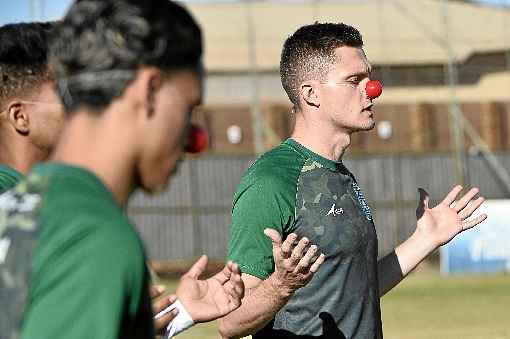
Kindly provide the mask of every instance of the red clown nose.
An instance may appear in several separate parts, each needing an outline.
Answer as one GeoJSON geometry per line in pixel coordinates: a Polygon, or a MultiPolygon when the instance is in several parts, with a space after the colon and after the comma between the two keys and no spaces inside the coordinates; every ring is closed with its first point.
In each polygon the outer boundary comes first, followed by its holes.
{"type": "Polygon", "coordinates": [[[371,80],[367,82],[366,87],[366,93],[369,99],[375,99],[381,95],[382,91],[382,83],[377,80],[371,80]]]}
{"type": "Polygon", "coordinates": [[[198,125],[192,124],[189,129],[187,142],[185,146],[185,151],[189,153],[195,154],[200,153],[206,150],[208,146],[209,140],[208,134],[206,130],[198,125]]]}

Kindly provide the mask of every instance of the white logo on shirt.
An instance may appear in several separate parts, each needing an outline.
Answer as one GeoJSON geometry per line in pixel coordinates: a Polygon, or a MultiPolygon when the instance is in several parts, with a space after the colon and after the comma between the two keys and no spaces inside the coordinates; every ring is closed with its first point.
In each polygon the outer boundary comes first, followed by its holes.
{"type": "Polygon", "coordinates": [[[335,216],[339,215],[344,213],[344,212],[343,208],[336,208],[336,204],[334,202],[330,210],[328,212],[326,216],[332,215],[335,216]]]}

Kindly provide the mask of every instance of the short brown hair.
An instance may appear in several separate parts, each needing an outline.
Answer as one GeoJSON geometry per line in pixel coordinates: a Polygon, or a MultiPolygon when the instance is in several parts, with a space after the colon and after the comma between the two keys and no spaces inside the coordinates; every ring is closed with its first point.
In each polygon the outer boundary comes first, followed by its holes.
{"type": "Polygon", "coordinates": [[[331,66],[335,63],[335,49],[342,46],[357,47],[363,47],[363,42],[361,33],[354,27],[341,23],[316,23],[301,27],[285,41],[281,55],[280,68],[280,73],[282,85],[286,92],[290,100],[294,105],[298,106],[299,102],[299,85],[305,81],[315,79],[319,80],[324,78],[329,71],[331,66]]]}

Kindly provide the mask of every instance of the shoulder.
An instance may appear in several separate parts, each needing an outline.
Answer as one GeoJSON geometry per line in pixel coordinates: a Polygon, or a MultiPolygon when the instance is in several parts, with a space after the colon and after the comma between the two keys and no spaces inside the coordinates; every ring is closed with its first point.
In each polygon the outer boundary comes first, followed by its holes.
{"type": "Polygon", "coordinates": [[[282,144],[265,153],[258,158],[245,173],[237,189],[236,196],[243,194],[246,190],[253,189],[262,194],[268,194],[282,192],[295,191],[297,182],[303,166],[306,160],[304,157],[287,144],[283,143],[282,144]]]}
{"type": "Polygon", "coordinates": [[[36,222],[40,223],[40,230],[38,252],[43,258],[50,259],[56,256],[66,255],[70,258],[74,257],[78,260],[87,259],[94,261],[104,260],[105,263],[114,263],[118,266],[124,264],[128,266],[137,263],[143,263],[144,257],[143,246],[140,239],[128,217],[116,203],[109,199],[101,199],[88,192],[82,194],[68,192],[71,194],[59,195],[48,194],[42,197],[41,205],[36,222]]]}

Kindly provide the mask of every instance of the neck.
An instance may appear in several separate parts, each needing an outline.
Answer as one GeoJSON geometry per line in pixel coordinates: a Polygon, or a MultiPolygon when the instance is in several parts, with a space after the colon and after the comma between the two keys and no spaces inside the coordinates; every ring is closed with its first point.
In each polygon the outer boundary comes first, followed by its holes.
{"type": "Polygon", "coordinates": [[[63,163],[84,168],[90,171],[100,178],[105,185],[109,189],[120,206],[125,207],[134,187],[135,158],[133,150],[128,141],[132,140],[129,130],[117,128],[124,125],[118,121],[118,115],[105,112],[98,116],[81,111],[73,114],[73,117],[69,119],[52,156],[52,160],[63,163]]]}
{"type": "Polygon", "coordinates": [[[292,138],[307,148],[327,159],[335,161],[341,160],[344,153],[351,143],[351,134],[344,130],[340,130],[331,124],[315,121],[306,118],[304,114],[300,112],[296,112],[296,118],[294,130],[291,136],[292,138]]]}
{"type": "Polygon", "coordinates": [[[29,141],[27,136],[14,135],[5,133],[5,139],[0,140],[0,164],[3,164],[12,168],[24,175],[28,174],[28,173],[36,163],[43,161],[49,156],[49,150],[44,150],[34,145],[29,141]]]}

